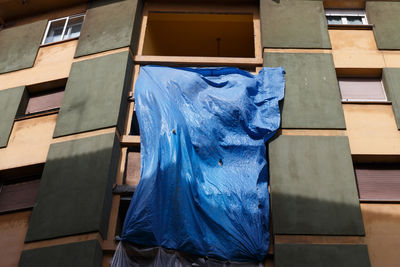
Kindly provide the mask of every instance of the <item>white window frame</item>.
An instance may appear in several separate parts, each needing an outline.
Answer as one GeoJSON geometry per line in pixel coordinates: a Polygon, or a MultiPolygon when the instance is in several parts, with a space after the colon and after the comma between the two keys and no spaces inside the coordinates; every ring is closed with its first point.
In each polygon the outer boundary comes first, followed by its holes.
{"type": "MultiPolygon", "coordinates": [[[[348,102],[380,102],[385,103],[389,102],[384,85],[382,78],[380,78],[380,82],[383,94],[385,98],[386,99],[368,99],[358,98],[360,99],[343,98],[342,95],[340,87],[340,84],[339,87],[341,97],[341,101],[345,103],[348,102]]],[[[341,77],[338,77],[338,79],[339,81],[341,77]]],[[[377,80],[379,79],[378,77],[377,80]]]]}
{"type": "Polygon", "coordinates": [[[52,20],[50,20],[47,24],[47,25],[44,36],[42,41],[42,45],[45,45],[53,43],[67,40],[76,38],[77,37],[67,39],[63,39],[65,35],[66,28],[70,19],[73,19],[79,17],[83,17],[83,24],[85,17],[85,13],[79,13],[81,14],[77,14],[52,20]],[[61,36],[61,39],[58,41],[45,43],[50,27],[52,23],[57,21],[61,21],[62,20],[66,20],[65,22],[61,36]]]}
{"type": "Polygon", "coordinates": [[[347,17],[361,17],[362,23],[362,25],[369,25],[365,11],[366,10],[354,10],[336,9],[325,9],[325,15],[326,17],[331,16],[341,17],[341,24],[329,24],[327,19],[327,24],[330,25],[347,25],[358,26],[355,24],[348,24],[347,17]]]}

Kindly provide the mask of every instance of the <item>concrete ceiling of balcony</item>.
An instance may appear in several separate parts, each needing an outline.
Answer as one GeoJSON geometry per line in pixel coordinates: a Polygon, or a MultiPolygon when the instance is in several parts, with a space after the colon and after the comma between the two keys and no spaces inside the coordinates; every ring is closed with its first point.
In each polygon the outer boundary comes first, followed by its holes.
{"type": "Polygon", "coordinates": [[[0,0],[0,23],[2,23],[23,18],[28,16],[32,16],[53,10],[60,9],[88,2],[88,0],[56,0],[58,1],[50,0],[0,0]]]}

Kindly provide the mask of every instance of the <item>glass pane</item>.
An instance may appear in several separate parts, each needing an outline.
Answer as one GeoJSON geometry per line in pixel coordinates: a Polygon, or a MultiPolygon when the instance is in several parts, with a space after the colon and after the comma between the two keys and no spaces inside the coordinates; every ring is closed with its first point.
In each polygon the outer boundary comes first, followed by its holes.
{"type": "Polygon", "coordinates": [[[342,18],[339,16],[328,16],[326,17],[327,19],[327,23],[330,24],[342,24],[342,18]]]}
{"type": "Polygon", "coordinates": [[[350,16],[346,18],[348,19],[347,20],[348,24],[357,25],[361,25],[363,24],[362,19],[362,17],[350,16]]]}
{"type": "Polygon", "coordinates": [[[70,18],[67,26],[66,29],[63,40],[79,37],[84,17],[85,16],[79,16],[81,17],[70,18]]]}
{"type": "Polygon", "coordinates": [[[52,22],[51,21],[50,27],[49,29],[44,43],[46,44],[49,43],[59,41],[61,40],[62,36],[63,29],[66,22],[66,19],[61,20],[52,22]]]}

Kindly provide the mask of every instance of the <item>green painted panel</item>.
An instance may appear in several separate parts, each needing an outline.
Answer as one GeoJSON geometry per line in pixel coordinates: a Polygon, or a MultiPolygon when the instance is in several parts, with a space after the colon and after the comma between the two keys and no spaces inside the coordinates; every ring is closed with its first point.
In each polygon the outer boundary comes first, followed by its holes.
{"type": "Polygon", "coordinates": [[[278,1],[274,0],[260,0],[260,15],[261,23],[262,43],[263,47],[276,48],[331,48],[331,46],[322,1],[304,1],[282,0],[278,1]]]}
{"type": "Polygon", "coordinates": [[[47,157],[36,201],[29,224],[26,242],[99,231],[102,236],[106,236],[111,205],[112,191],[112,185],[115,179],[120,148],[118,138],[112,133],[92,137],[52,144],[47,157]]]}
{"type": "Polygon", "coordinates": [[[63,100],[57,121],[54,133],[54,137],[63,136],[83,132],[104,128],[117,126],[121,133],[122,131],[126,113],[128,92],[131,87],[133,64],[128,51],[88,60],[73,63],[67,83],[63,100]]]}
{"type": "Polygon", "coordinates": [[[400,68],[384,68],[383,70],[382,77],[385,89],[385,90],[388,95],[389,100],[392,101],[392,106],[395,117],[396,123],[399,130],[400,130],[400,68]]]}
{"type": "Polygon", "coordinates": [[[320,266],[329,267],[347,266],[356,267],[369,267],[371,266],[369,258],[367,246],[360,244],[348,244],[350,245],[340,244],[275,244],[275,258],[274,262],[276,267],[322,267],[320,266]]]}
{"type": "Polygon", "coordinates": [[[264,66],[269,67],[277,67],[282,66],[286,72],[286,81],[285,96],[283,104],[282,117],[282,128],[316,128],[339,129],[345,129],[345,123],[338,84],[332,56],[331,54],[324,54],[312,53],[308,54],[296,53],[264,53],[264,66]]]}
{"type": "Polygon", "coordinates": [[[27,106],[23,104],[27,101],[23,101],[27,96],[27,92],[24,85],[19,87],[11,88],[10,89],[0,90],[0,148],[7,146],[10,134],[13,127],[15,117],[27,106]]]}
{"type": "Polygon", "coordinates": [[[28,250],[23,251],[20,258],[19,267],[72,267],[100,267],[102,263],[103,252],[99,243],[97,240],[90,240],[88,241],[72,243],[28,250]]]}
{"type": "Polygon", "coordinates": [[[367,19],[370,24],[374,24],[373,28],[376,42],[379,49],[400,49],[400,33],[399,29],[400,25],[400,2],[366,1],[366,7],[367,19]]]}
{"type": "Polygon", "coordinates": [[[272,216],[273,230],[275,234],[322,235],[364,235],[364,230],[349,145],[347,137],[343,136],[280,136],[269,144],[270,176],[272,216]]]}
{"type": "Polygon", "coordinates": [[[105,1],[95,1],[91,3],[91,7],[88,9],[81,32],[78,45],[76,50],[75,57],[83,56],[123,47],[131,46],[132,51],[135,53],[139,37],[142,18],[142,0],[107,0],[105,1]]]}
{"type": "Polygon", "coordinates": [[[43,20],[32,23],[5,29],[0,31],[0,73],[4,73],[18,70],[32,67],[36,58],[38,50],[42,40],[47,23],[47,20],[43,20]]]}

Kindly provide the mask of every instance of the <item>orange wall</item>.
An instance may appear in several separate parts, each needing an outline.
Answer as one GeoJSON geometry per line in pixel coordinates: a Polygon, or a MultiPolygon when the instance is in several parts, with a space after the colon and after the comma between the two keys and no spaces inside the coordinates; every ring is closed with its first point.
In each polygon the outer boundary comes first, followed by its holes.
{"type": "Polygon", "coordinates": [[[385,155],[400,154],[400,131],[398,131],[395,121],[393,111],[391,105],[383,105],[351,104],[343,104],[344,113],[351,151],[352,154],[362,154],[385,155]]]}
{"type": "Polygon", "coordinates": [[[373,68],[396,67],[400,67],[400,51],[379,51],[377,48],[373,32],[372,30],[351,30],[348,29],[344,30],[329,30],[329,34],[331,42],[335,68],[373,68]]]}
{"type": "Polygon", "coordinates": [[[0,266],[5,267],[13,267],[18,266],[20,255],[23,249],[25,237],[31,212],[32,211],[23,211],[19,212],[16,212],[0,215],[0,266]]]}
{"type": "Polygon", "coordinates": [[[0,75],[0,90],[25,85],[29,85],[51,81],[59,79],[68,78],[75,51],[78,40],[74,40],[54,45],[46,46],[40,48],[33,67],[26,69],[8,73],[0,75]]]}
{"type": "Polygon", "coordinates": [[[366,235],[365,240],[367,244],[372,267],[395,267],[399,266],[400,260],[400,255],[399,251],[400,245],[400,204],[373,204],[361,203],[361,207],[366,235]]]}
{"type": "Polygon", "coordinates": [[[56,114],[34,118],[17,121],[15,121],[7,147],[0,149],[0,170],[12,168],[45,162],[49,147],[52,141],[52,137],[57,117],[57,114],[56,114]]]}

